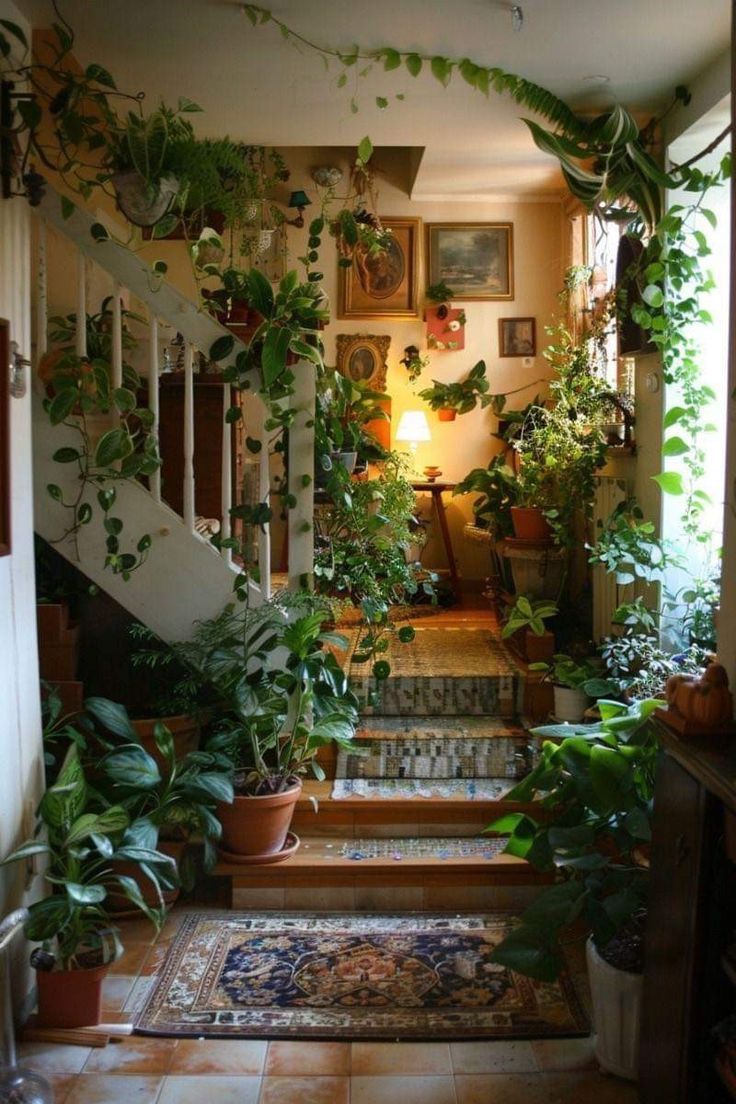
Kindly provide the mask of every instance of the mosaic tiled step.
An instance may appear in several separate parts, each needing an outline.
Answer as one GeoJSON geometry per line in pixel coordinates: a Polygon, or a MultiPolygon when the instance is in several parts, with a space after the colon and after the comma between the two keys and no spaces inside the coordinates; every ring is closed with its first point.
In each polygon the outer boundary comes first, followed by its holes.
{"type": "Polygon", "coordinates": [[[502,853],[509,837],[497,837],[485,836],[480,838],[472,837],[433,837],[359,838],[344,842],[338,847],[330,842],[324,849],[336,857],[359,861],[381,858],[389,858],[397,862],[429,857],[444,860],[455,858],[480,858],[489,861],[502,853]]]}
{"type": "Polygon", "coordinates": [[[359,631],[352,634],[344,663],[365,715],[424,716],[495,715],[510,719],[518,712],[519,681],[517,668],[496,633],[490,629],[446,626],[440,629],[418,627],[412,644],[404,644],[392,639],[386,656],[392,669],[389,678],[377,682],[373,676],[371,662],[356,662],[354,658],[362,635],[359,631]]]}

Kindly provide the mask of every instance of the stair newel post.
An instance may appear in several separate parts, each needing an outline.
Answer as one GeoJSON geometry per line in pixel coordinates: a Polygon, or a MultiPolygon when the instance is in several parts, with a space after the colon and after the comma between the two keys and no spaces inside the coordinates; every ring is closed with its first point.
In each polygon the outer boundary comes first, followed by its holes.
{"type": "Polygon", "coordinates": [[[123,354],[122,331],[122,296],[123,290],[120,284],[115,282],[113,288],[112,317],[112,382],[113,390],[122,387],[123,379],[123,354]]]}
{"type": "MultiPolygon", "coordinates": [[[[159,327],[158,318],[149,310],[149,366],[148,389],[148,404],[153,417],[152,432],[158,439],[160,418],[159,395],[159,327]]],[[[160,467],[150,476],[149,484],[151,493],[157,502],[161,503],[161,472],[160,467]]]]}
{"type": "MultiPolygon", "coordinates": [[[[259,477],[258,502],[270,503],[270,469],[269,436],[265,426],[265,422],[268,415],[266,408],[259,396],[255,400],[258,406],[261,449],[259,453],[259,477]]],[[[258,563],[260,574],[260,586],[263,597],[267,600],[271,595],[271,550],[270,525],[265,525],[259,529],[258,538],[258,563]]]]}
{"type": "MultiPolygon", "coordinates": [[[[232,425],[226,418],[232,402],[230,383],[223,382],[223,418],[222,441],[221,484],[221,536],[224,541],[231,537],[231,528],[230,511],[232,504],[232,425]]],[[[232,563],[232,550],[226,546],[222,551],[222,556],[228,563],[232,563]]]]}
{"type": "Polygon", "coordinates": [[[78,358],[87,358],[86,305],[86,260],[85,255],[80,249],[77,253],[76,274],[77,283],[76,306],[76,327],[75,350],[78,358]]]}
{"type": "Polygon", "coordinates": [[[38,237],[37,242],[37,296],[36,319],[36,360],[37,366],[47,351],[48,308],[47,287],[47,226],[45,218],[39,218],[37,222],[38,237]]]}
{"type": "Polygon", "coordinates": [[[184,461],[183,484],[183,502],[184,522],[187,529],[190,533],[195,533],[195,489],[194,466],[194,395],[193,374],[194,352],[192,344],[188,342],[185,344],[184,361],[184,400],[183,457],[184,461]]]}
{"type": "Polygon", "coordinates": [[[314,428],[315,406],[315,370],[313,364],[301,360],[294,368],[295,379],[291,405],[294,412],[294,419],[290,426],[288,456],[288,491],[292,504],[287,514],[289,555],[288,562],[289,588],[293,590],[313,587],[314,536],[313,528],[314,512],[314,428]]]}

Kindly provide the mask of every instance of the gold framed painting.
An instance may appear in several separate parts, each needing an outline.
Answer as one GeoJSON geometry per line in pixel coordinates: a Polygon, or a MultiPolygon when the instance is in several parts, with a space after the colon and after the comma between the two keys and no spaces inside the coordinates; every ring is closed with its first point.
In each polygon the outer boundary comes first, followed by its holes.
{"type": "Polygon", "coordinates": [[[387,357],[391,338],[387,335],[339,334],[336,336],[337,370],[344,376],[353,382],[362,384],[374,391],[386,391],[387,357]]]}
{"type": "Polygon", "coordinates": [[[513,223],[464,223],[431,223],[426,225],[427,284],[432,285],[443,282],[452,288],[452,300],[510,300],[514,299],[513,274],[513,223]]]}
{"type": "Polygon", "coordinates": [[[391,242],[386,250],[373,258],[357,249],[351,268],[340,268],[338,318],[368,318],[415,319],[420,317],[418,302],[418,260],[421,220],[417,218],[392,217],[381,219],[381,224],[392,232],[391,242]]]}

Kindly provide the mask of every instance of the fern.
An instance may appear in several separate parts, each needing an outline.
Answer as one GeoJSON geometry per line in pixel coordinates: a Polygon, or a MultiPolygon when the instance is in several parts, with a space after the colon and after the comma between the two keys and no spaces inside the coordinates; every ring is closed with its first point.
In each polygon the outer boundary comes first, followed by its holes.
{"type": "Polygon", "coordinates": [[[581,139],[585,137],[586,123],[576,115],[568,105],[548,90],[525,79],[497,68],[490,70],[492,85],[497,92],[508,94],[517,103],[533,111],[561,128],[567,136],[581,139]]]}

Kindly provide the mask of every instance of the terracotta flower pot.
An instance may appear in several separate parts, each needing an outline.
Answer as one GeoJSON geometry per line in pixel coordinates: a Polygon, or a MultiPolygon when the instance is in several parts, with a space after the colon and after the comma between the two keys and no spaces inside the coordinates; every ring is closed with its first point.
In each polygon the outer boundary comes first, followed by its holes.
{"type": "Polygon", "coordinates": [[[92,968],[49,972],[37,971],[38,1007],[37,1027],[73,1028],[98,1025],[101,1019],[101,1000],[102,984],[108,969],[107,965],[92,968]]]}
{"type": "Polygon", "coordinates": [[[455,420],[457,414],[456,410],[448,408],[440,408],[437,412],[439,421],[444,422],[451,422],[455,420]]]}
{"type": "Polygon", "coordinates": [[[529,540],[550,540],[552,536],[552,531],[548,522],[539,507],[519,507],[511,506],[511,515],[515,536],[520,539],[529,540]]]}
{"type": "Polygon", "coordinates": [[[278,861],[278,856],[284,847],[296,804],[303,788],[300,781],[281,793],[258,796],[236,796],[232,804],[218,803],[217,815],[222,825],[222,851],[240,857],[245,861],[263,861],[264,857],[273,856],[273,861],[278,861]]]}

